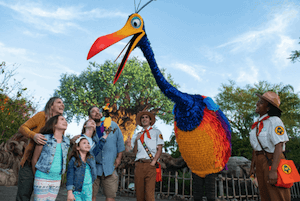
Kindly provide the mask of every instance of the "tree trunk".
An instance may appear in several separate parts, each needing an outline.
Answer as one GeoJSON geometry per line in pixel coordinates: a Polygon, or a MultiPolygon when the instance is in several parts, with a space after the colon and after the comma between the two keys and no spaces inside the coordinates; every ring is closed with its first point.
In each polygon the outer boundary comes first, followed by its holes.
{"type": "Polygon", "coordinates": [[[113,121],[117,123],[123,135],[124,141],[125,142],[128,138],[131,139],[134,133],[134,131],[136,128],[136,113],[135,111],[127,110],[123,107],[119,107],[119,110],[117,110],[117,107],[115,103],[112,107],[112,112],[110,112],[110,115],[113,121]]]}

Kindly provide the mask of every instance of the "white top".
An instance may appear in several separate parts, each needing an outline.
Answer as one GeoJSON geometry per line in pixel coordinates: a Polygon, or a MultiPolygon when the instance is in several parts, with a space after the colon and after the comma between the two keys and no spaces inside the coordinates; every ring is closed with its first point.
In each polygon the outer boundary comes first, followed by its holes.
{"type": "MultiPolygon", "coordinates": [[[[157,146],[160,145],[164,145],[164,142],[163,137],[160,130],[152,128],[149,132],[150,134],[151,139],[148,138],[146,132],[144,136],[144,141],[154,158],[157,151],[157,146]]],[[[137,145],[138,145],[137,150],[136,159],[134,160],[145,159],[150,159],[150,158],[143,146],[140,140],[138,140],[137,145]]],[[[131,143],[132,145],[132,147],[134,147],[134,143],[136,138],[139,133],[143,133],[145,129],[142,130],[142,131],[133,135],[131,143]]],[[[146,129],[150,129],[152,127],[150,126],[146,129]]]]}
{"type": "MultiPolygon", "coordinates": [[[[262,145],[265,151],[270,153],[274,153],[275,147],[275,145],[281,142],[283,142],[283,151],[285,151],[285,143],[290,140],[289,139],[284,126],[283,123],[279,117],[273,116],[262,122],[264,126],[258,137],[260,142],[262,145]]],[[[262,151],[262,149],[257,139],[256,134],[256,128],[255,128],[251,130],[250,135],[250,141],[252,148],[256,151],[262,151]]],[[[266,114],[259,118],[259,121],[268,115],[266,114]]],[[[259,128],[259,125],[261,122],[258,125],[259,128]]]]}

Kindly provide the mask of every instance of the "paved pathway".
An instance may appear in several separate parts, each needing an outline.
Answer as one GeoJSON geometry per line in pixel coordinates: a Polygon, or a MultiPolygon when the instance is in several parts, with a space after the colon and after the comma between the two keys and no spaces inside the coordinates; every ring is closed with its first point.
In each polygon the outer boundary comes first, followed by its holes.
{"type": "MultiPolygon", "coordinates": [[[[17,186],[10,186],[8,187],[4,186],[0,186],[0,201],[15,201],[17,190],[17,186]]],[[[67,191],[65,187],[61,187],[57,198],[56,201],[66,201],[67,199],[67,191]]],[[[129,197],[125,197],[117,196],[115,200],[118,201],[135,201],[136,199],[137,198],[129,197]]],[[[99,192],[97,196],[97,201],[105,201],[105,197],[99,192]]],[[[158,200],[161,201],[168,201],[166,200],[158,200]]],[[[30,199],[33,201],[33,197],[30,199]]]]}

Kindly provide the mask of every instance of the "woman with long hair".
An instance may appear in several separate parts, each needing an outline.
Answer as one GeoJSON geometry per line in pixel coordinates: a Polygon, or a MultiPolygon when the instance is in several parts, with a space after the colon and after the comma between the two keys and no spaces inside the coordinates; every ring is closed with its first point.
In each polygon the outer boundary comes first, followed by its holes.
{"type": "Polygon", "coordinates": [[[29,119],[24,124],[20,126],[19,131],[21,134],[29,138],[29,142],[25,149],[22,159],[20,163],[20,167],[18,179],[18,189],[16,199],[18,201],[29,201],[31,197],[33,191],[33,187],[34,177],[31,166],[31,160],[35,145],[37,144],[44,145],[46,138],[40,133],[40,129],[45,126],[46,121],[47,121],[53,116],[63,113],[64,109],[64,105],[62,100],[58,97],[51,97],[45,106],[44,110],[39,112],[29,119]]]}
{"type": "Polygon", "coordinates": [[[34,183],[34,201],[43,200],[47,197],[47,200],[55,200],[59,191],[61,180],[62,174],[66,171],[67,156],[70,144],[69,138],[65,137],[64,133],[67,128],[68,124],[65,118],[61,115],[56,115],[48,120],[45,125],[40,131],[44,136],[47,140],[45,145],[36,145],[32,159],[32,169],[35,176],[34,183]]]}
{"type": "Polygon", "coordinates": [[[92,138],[95,136],[96,132],[96,124],[94,120],[90,119],[86,121],[85,122],[83,125],[82,132],[81,130],[81,135],[84,135],[88,141],[91,147],[91,151],[92,150],[94,149],[94,145],[96,145],[92,138]]]}
{"type": "Polygon", "coordinates": [[[88,119],[88,120],[84,122],[82,130],[80,135],[78,135],[74,136],[71,140],[71,144],[75,144],[75,142],[79,137],[84,136],[88,141],[91,147],[90,153],[91,152],[93,152],[94,155],[97,155],[100,150],[105,142],[108,135],[103,135],[98,143],[98,145],[93,139],[93,138],[96,134],[96,122],[92,119],[88,119]]]}

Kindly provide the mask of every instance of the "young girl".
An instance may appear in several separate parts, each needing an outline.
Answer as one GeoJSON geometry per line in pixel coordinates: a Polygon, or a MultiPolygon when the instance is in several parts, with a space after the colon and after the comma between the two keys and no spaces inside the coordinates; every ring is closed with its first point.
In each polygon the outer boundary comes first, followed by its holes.
{"type": "Polygon", "coordinates": [[[67,175],[67,184],[66,184],[68,192],[68,196],[67,200],[72,201],[76,199],[76,201],[80,200],[91,201],[92,199],[92,185],[97,176],[96,169],[95,155],[102,149],[104,144],[106,141],[107,135],[103,136],[100,140],[98,144],[95,144],[92,140],[91,142],[95,145],[92,151],[89,141],[92,139],[89,140],[95,132],[96,126],[94,120],[89,120],[85,122],[83,130],[84,134],[82,135],[76,140],[71,152],[70,159],[68,166],[67,175]]]}
{"type": "Polygon", "coordinates": [[[61,175],[65,172],[67,155],[70,143],[69,139],[63,135],[68,126],[67,122],[65,118],[61,115],[56,115],[48,120],[45,125],[39,132],[44,135],[47,141],[45,145],[37,145],[34,151],[32,159],[32,169],[35,176],[34,183],[34,201],[43,200],[55,200],[59,191],[61,180],[61,175]]]}

